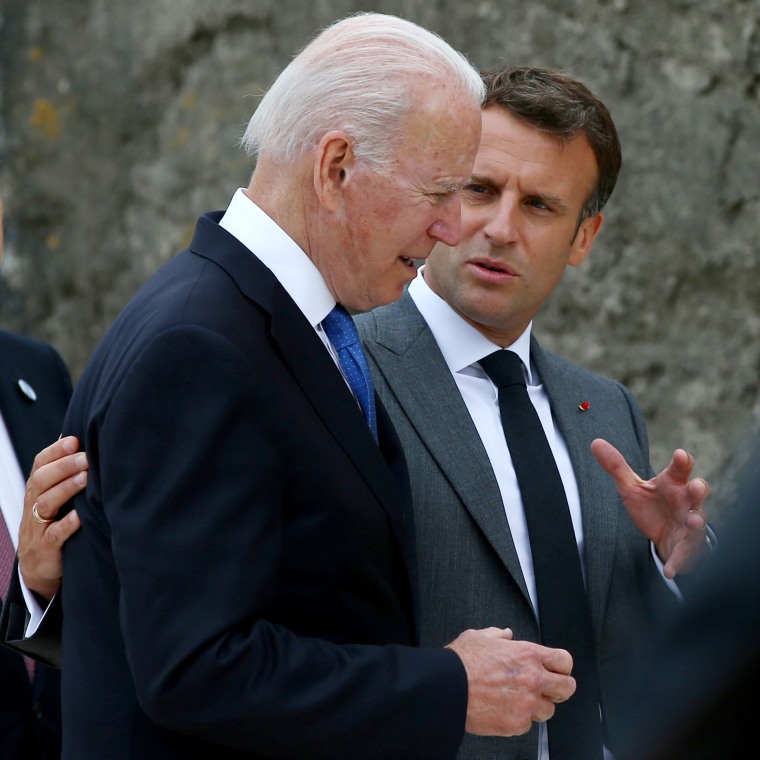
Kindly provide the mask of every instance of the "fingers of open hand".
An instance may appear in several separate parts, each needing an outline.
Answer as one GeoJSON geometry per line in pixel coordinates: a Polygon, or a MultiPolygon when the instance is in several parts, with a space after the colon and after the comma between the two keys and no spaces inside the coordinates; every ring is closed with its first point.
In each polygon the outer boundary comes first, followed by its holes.
{"type": "Polygon", "coordinates": [[[591,450],[600,465],[614,480],[617,488],[622,492],[626,492],[630,489],[644,482],[631,468],[623,455],[611,444],[603,439],[595,439],[591,444],[591,450]]]}
{"type": "Polygon", "coordinates": [[[592,452],[599,463],[608,473],[613,474],[613,471],[617,471],[625,464],[625,460],[618,450],[611,444],[603,439],[599,438],[592,441],[591,446],[592,452]]]}
{"type": "Polygon", "coordinates": [[[668,560],[663,567],[663,572],[666,578],[672,580],[678,575],[684,572],[687,562],[688,552],[682,543],[679,543],[673,550],[668,560]]]}
{"type": "Polygon", "coordinates": [[[709,496],[710,492],[709,484],[702,478],[695,478],[689,482],[687,488],[691,502],[692,510],[701,510],[704,504],[709,496]]]}
{"type": "Polygon", "coordinates": [[[686,482],[691,474],[694,467],[695,461],[694,457],[683,449],[676,449],[668,467],[671,477],[680,482],[686,482]]]}
{"type": "Polygon", "coordinates": [[[684,535],[676,542],[664,566],[663,571],[666,577],[671,579],[692,569],[697,562],[708,553],[709,547],[706,537],[706,521],[703,514],[695,512],[689,514],[684,535]]]}
{"type": "Polygon", "coordinates": [[[704,512],[701,508],[692,508],[686,516],[685,522],[686,528],[689,533],[700,532],[700,540],[704,540],[704,535],[707,525],[707,518],[704,512]]]}

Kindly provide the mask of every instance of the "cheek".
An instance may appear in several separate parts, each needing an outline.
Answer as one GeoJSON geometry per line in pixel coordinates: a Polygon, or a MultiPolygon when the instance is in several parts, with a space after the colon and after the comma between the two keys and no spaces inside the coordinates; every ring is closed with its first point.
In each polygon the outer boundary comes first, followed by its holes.
{"type": "Polygon", "coordinates": [[[490,218],[494,216],[496,212],[486,213],[477,209],[465,202],[461,202],[461,219],[462,237],[468,236],[481,229],[487,224],[490,218]]]}
{"type": "Polygon", "coordinates": [[[557,287],[562,278],[567,266],[567,258],[560,255],[548,261],[539,262],[535,271],[534,284],[535,289],[546,298],[557,287]]]}
{"type": "Polygon", "coordinates": [[[404,209],[388,202],[374,209],[372,214],[365,216],[365,223],[360,229],[358,234],[372,246],[376,248],[382,248],[384,243],[386,247],[402,245],[404,240],[413,237],[413,219],[409,220],[409,215],[404,213],[404,209]]]}
{"type": "Polygon", "coordinates": [[[472,289],[472,284],[468,279],[456,260],[456,249],[446,249],[439,252],[435,272],[435,282],[438,294],[446,301],[457,303],[467,299],[472,289]]]}
{"type": "Polygon", "coordinates": [[[366,281],[371,283],[373,279],[387,277],[394,268],[398,260],[397,246],[394,241],[389,239],[385,236],[377,236],[367,240],[359,259],[363,270],[361,277],[366,281]]]}
{"type": "Polygon", "coordinates": [[[376,234],[387,225],[392,216],[392,209],[386,193],[379,192],[375,187],[360,187],[357,183],[348,194],[344,208],[346,224],[351,233],[352,237],[358,240],[364,240],[376,234]]]}

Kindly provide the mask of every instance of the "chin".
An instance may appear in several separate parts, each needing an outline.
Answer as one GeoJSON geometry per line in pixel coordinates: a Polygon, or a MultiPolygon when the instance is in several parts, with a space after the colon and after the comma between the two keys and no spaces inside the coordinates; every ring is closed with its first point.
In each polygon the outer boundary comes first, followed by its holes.
{"type": "Polygon", "coordinates": [[[384,306],[397,301],[403,293],[405,282],[392,290],[387,289],[382,292],[373,293],[370,298],[372,302],[363,310],[368,310],[375,307],[384,306]]]}

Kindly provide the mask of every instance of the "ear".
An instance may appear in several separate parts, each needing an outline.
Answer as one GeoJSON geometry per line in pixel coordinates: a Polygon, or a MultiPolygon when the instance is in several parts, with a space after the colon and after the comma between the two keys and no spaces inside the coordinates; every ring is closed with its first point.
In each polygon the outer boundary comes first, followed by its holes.
{"type": "Polygon", "coordinates": [[[592,247],[594,241],[602,225],[604,215],[600,213],[594,216],[584,219],[580,226],[572,243],[568,261],[569,266],[577,266],[584,262],[588,255],[592,247]]]}
{"type": "Polygon", "coordinates": [[[355,159],[350,138],[346,133],[339,131],[331,131],[324,135],[320,141],[315,153],[314,166],[314,183],[315,191],[320,202],[328,211],[337,212],[342,208],[342,196],[355,166],[355,159]]]}

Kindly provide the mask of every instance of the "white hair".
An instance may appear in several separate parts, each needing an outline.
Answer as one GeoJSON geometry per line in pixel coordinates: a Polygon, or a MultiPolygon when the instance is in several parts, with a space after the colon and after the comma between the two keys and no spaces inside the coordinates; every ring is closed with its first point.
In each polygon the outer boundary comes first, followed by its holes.
{"type": "Polygon", "coordinates": [[[375,13],[360,13],[342,20],[325,29],[285,68],[265,95],[250,120],[241,142],[242,147],[253,157],[264,156],[278,163],[289,163],[299,155],[315,148],[324,134],[333,129],[344,131],[352,138],[354,154],[377,171],[383,171],[393,162],[406,116],[414,105],[422,87],[442,81],[460,87],[464,98],[471,97],[474,106],[482,104],[485,91],[481,76],[462,54],[456,51],[437,35],[413,23],[394,16],[375,13]]]}

